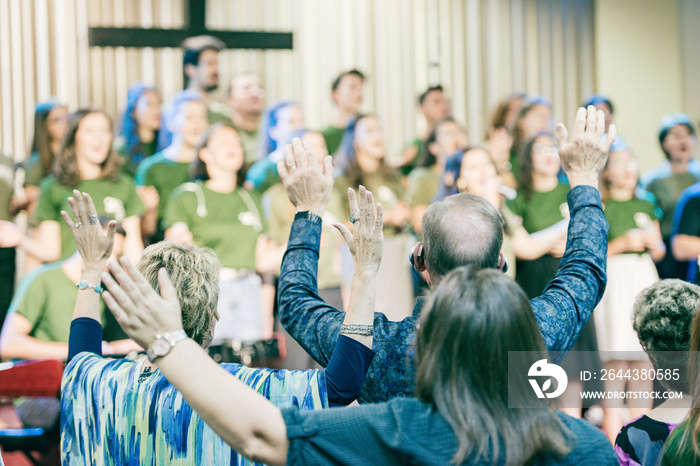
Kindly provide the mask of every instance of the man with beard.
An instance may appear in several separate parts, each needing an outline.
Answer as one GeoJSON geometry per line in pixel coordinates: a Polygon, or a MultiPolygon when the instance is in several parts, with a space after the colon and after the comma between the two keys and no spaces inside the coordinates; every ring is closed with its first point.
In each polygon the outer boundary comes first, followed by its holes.
{"type": "Polygon", "coordinates": [[[261,142],[260,131],[262,116],[266,103],[265,90],[258,75],[250,73],[242,73],[234,76],[230,83],[227,96],[227,102],[231,115],[230,125],[231,123],[238,132],[244,149],[246,167],[248,168],[259,159],[261,150],[260,146],[261,142]]]}

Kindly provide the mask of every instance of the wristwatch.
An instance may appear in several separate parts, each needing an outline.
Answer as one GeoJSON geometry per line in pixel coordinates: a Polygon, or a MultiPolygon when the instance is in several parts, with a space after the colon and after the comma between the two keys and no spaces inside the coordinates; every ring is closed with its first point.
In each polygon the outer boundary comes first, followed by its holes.
{"type": "Polygon", "coordinates": [[[155,358],[166,356],[176,344],[188,338],[187,334],[183,329],[178,331],[169,333],[162,335],[160,334],[156,335],[156,339],[147,350],[146,353],[148,359],[151,363],[155,362],[155,358]]]}
{"type": "Polygon", "coordinates": [[[322,225],[322,218],[319,216],[309,211],[301,211],[296,213],[294,218],[295,220],[300,219],[307,219],[316,223],[319,225],[322,225]]]}

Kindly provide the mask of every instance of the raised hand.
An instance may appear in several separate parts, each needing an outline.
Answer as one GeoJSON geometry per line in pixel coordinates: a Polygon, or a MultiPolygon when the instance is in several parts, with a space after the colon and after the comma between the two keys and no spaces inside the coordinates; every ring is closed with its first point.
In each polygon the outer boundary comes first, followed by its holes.
{"type": "Polygon", "coordinates": [[[561,123],[557,124],[556,131],[559,148],[559,152],[563,169],[567,175],[572,188],[581,185],[589,185],[597,188],[600,174],[604,168],[610,148],[616,137],[616,128],[614,124],[610,125],[607,138],[603,140],[605,128],[605,113],[601,110],[596,110],[594,106],[590,106],[586,109],[580,107],[577,112],[571,140],[568,140],[569,136],[566,127],[561,123]]]}
{"type": "Polygon", "coordinates": [[[166,272],[165,268],[161,268],[158,273],[158,278],[161,294],[157,293],[146,279],[128,259],[122,258],[121,265],[115,260],[110,260],[108,266],[112,274],[102,273],[102,280],[108,291],[103,293],[103,299],[124,331],[143,348],[149,348],[158,335],[183,329],[181,314],[181,309],[176,292],[166,272]]]}
{"type": "Polygon", "coordinates": [[[372,192],[366,190],[364,186],[360,186],[359,191],[360,203],[358,204],[355,192],[352,188],[348,188],[348,194],[351,217],[355,219],[352,234],[344,224],[337,223],[333,226],[338,229],[347,243],[354,260],[355,274],[360,274],[366,272],[377,272],[380,266],[383,246],[383,206],[377,203],[376,216],[372,192]]]}
{"type": "Polygon", "coordinates": [[[94,204],[89,194],[73,190],[73,197],[69,197],[68,201],[72,209],[75,223],[70,217],[66,211],[60,212],[74,237],[77,249],[83,260],[83,267],[101,271],[112,252],[116,227],[116,220],[109,221],[106,234],[99,221],[94,204]]]}
{"type": "Polygon", "coordinates": [[[311,146],[308,142],[304,143],[296,137],[291,144],[287,144],[285,148],[286,158],[279,162],[277,166],[280,177],[290,200],[295,207],[297,212],[309,211],[317,215],[322,216],[331,194],[333,183],[333,177],[332,156],[327,156],[324,160],[324,170],[322,171],[311,146]]]}

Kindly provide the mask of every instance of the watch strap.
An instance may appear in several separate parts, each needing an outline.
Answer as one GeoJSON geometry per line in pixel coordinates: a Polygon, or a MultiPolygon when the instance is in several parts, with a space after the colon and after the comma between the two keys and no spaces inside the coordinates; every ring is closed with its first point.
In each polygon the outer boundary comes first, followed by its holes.
{"type": "Polygon", "coordinates": [[[169,345],[167,351],[163,354],[160,355],[156,354],[153,348],[153,345],[146,350],[146,354],[148,359],[151,363],[155,362],[155,358],[166,356],[174,346],[178,343],[188,338],[188,336],[184,330],[177,330],[179,331],[172,332],[162,335],[156,335],[156,340],[163,339],[167,341],[169,345]]]}

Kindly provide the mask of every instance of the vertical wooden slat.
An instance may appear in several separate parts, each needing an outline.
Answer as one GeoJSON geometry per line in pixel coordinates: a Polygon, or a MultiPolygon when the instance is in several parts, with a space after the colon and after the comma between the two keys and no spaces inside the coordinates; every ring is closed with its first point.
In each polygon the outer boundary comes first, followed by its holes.
{"type": "Polygon", "coordinates": [[[49,20],[47,0],[35,0],[34,5],[34,9],[36,44],[36,76],[35,76],[37,91],[37,100],[41,101],[47,99],[51,96],[51,81],[53,77],[51,72],[50,61],[50,57],[49,20]]]}
{"type": "Polygon", "coordinates": [[[479,141],[483,132],[483,128],[482,117],[483,113],[482,92],[483,88],[482,83],[481,50],[480,25],[480,5],[478,0],[467,0],[466,10],[467,52],[466,63],[467,61],[467,104],[468,108],[467,117],[467,128],[470,141],[479,141]]]}
{"type": "Polygon", "coordinates": [[[526,74],[525,57],[526,36],[525,9],[522,0],[511,0],[511,15],[512,19],[511,40],[512,51],[511,55],[513,74],[513,91],[520,92],[526,90],[526,74]]]}
{"type": "Polygon", "coordinates": [[[34,55],[34,49],[33,6],[31,2],[25,1],[21,3],[22,52],[23,56],[23,67],[24,95],[22,113],[24,130],[24,137],[20,140],[21,146],[17,156],[24,158],[28,155],[33,134],[33,111],[36,98],[35,85],[35,81],[26,79],[26,76],[35,76],[34,55]]]}
{"type": "Polygon", "coordinates": [[[467,97],[466,80],[467,78],[465,64],[465,46],[466,42],[462,20],[464,17],[464,4],[462,0],[453,0],[452,5],[453,14],[451,15],[453,34],[452,33],[453,40],[452,44],[453,56],[449,58],[454,61],[452,78],[445,83],[447,95],[452,97],[452,113],[457,122],[463,125],[467,123],[467,97]]]}
{"type": "Polygon", "coordinates": [[[91,87],[92,83],[90,79],[90,58],[89,49],[88,26],[87,0],[77,0],[76,17],[76,21],[78,45],[77,55],[78,73],[77,77],[79,93],[79,105],[83,107],[91,105],[91,87]]]}
{"type": "Polygon", "coordinates": [[[0,0],[0,83],[2,100],[0,103],[2,107],[2,111],[0,114],[0,149],[5,153],[9,155],[13,155],[12,138],[12,133],[13,129],[12,120],[12,88],[10,34],[10,27],[9,0],[0,0]]]}
{"type": "Polygon", "coordinates": [[[16,160],[23,158],[25,133],[23,96],[24,92],[23,65],[23,55],[21,33],[21,9],[20,0],[10,0],[9,9],[10,18],[14,18],[10,22],[10,35],[13,39],[11,43],[11,58],[12,90],[13,97],[12,106],[12,152],[16,160]]]}

